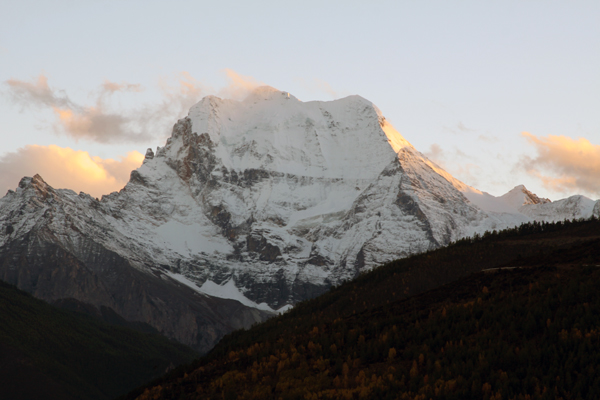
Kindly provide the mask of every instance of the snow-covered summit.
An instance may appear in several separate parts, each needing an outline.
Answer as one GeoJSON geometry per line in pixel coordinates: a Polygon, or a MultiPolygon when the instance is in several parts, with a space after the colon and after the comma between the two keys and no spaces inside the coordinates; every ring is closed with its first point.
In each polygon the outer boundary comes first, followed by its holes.
{"type": "Polygon", "coordinates": [[[549,203],[551,200],[544,198],[540,198],[535,194],[526,189],[524,185],[518,185],[508,192],[500,197],[500,199],[507,203],[509,206],[513,207],[518,210],[521,207],[526,205],[541,204],[549,203]]]}
{"type": "Polygon", "coordinates": [[[215,156],[222,160],[223,166],[238,172],[252,168],[309,177],[373,179],[392,160],[399,149],[411,145],[385,121],[380,112],[372,103],[359,96],[350,96],[339,100],[327,102],[316,101],[302,102],[287,93],[268,87],[258,87],[244,101],[224,100],[212,96],[207,97],[192,107],[188,115],[192,123],[191,130],[199,134],[207,133],[215,149],[215,156]]]}
{"type": "Polygon", "coordinates": [[[534,220],[543,221],[557,221],[567,219],[571,219],[588,218],[593,215],[600,216],[595,210],[600,206],[600,200],[596,201],[581,195],[575,195],[567,198],[552,202],[548,201],[526,204],[520,207],[519,211],[534,220]]]}
{"type": "Polygon", "coordinates": [[[457,188],[472,202],[483,210],[495,213],[521,214],[520,208],[526,205],[550,203],[550,199],[539,198],[538,196],[526,189],[524,185],[518,185],[502,196],[497,197],[465,185],[466,186],[457,188]]]}

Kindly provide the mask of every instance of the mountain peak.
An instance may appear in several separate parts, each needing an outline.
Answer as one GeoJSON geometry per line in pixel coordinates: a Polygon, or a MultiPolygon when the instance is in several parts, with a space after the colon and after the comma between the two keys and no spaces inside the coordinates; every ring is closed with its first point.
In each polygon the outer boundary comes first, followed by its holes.
{"type": "Polygon", "coordinates": [[[49,194],[54,192],[54,189],[46,183],[42,177],[38,174],[36,174],[32,177],[25,177],[21,179],[17,188],[22,190],[33,189],[37,196],[46,199],[49,195],[49,194]]]}
{"type": "Polygon", "coordinates": [[[24,177],[20,180],[19,185],[20,188],[25,188],[29,186],[39,187],[40,188],[44,188],[48,186],[48,185],[39,174],[36,174],[32,177],[24,177]]]}
{"type": "Polygon", "coordinates": [[[525,186],[521,184],[516,186],[508,192],[502,196],[499,197],[509,204],[517,209],[525,205],[542,204],[551,202],[546,198],[541,198],[536,195],[528,190],[525,186]]]}
{"type": "MultiPolygon", "coordinates": [[[[244,101],[224,100],[212,97],[204,99],[192,107],[188,115],[190,122],[189,133],[206,134],[214,148],[214,156],[222,162],[224,167],[238,172],[250,169],[258,169],[299,176],[338,178],[348,177],[373,179],[394,159],[399,150],[410,145],[385,119],[379,110],[370,102],[359,96],[353,96],[331,101],[317,101],[303,102],[288,93],[266,86],[256,88],[244,101]]],[[[176,129],[172,138],[178,133],[181,129],[176,129]]]]}

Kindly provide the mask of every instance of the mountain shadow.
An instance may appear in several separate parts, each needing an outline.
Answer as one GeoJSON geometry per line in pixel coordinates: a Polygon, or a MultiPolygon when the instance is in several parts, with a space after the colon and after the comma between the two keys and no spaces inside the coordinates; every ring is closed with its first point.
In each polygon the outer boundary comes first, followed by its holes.
{"type": "Polygon", "coordinates": [[[88,315],[59,309],[39,300],[9,284],[0,281],[0,375],[0,398],[14,400],[37,399],[55,399],[59,400],[80,399],[98,400],[114,398],[181,364],[190,362],[197,354],[194,350],[156,334],[147,334],[127,328],[108,324],[88,315]]]}

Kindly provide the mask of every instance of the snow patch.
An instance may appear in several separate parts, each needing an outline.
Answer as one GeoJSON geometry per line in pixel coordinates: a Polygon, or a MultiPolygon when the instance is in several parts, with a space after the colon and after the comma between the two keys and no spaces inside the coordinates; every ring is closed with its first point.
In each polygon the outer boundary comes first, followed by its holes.
{"type": "Polygon", "coordinates": [[[199,289],[200,293],[201,292],[214,297],[237,300],[244,305],[266,311],[275,312],[279,312],[279,310],[275,311],[265,303],[258,304],[244,296],[235,284],[234,280],[230,279],[224,285],[219,285],[207,279],[199,289]]]}
{"type": "Polygon", "coordinates": [[[183,255],[188,255],[200,252],[209,253],[219,252],[220,253],[226,253],[232,250],[231,246],[224,240],[215,235],[214,229],[209,226],[196,224],[185,224],[175,220],[170,220],[154,230],[167,247],[183,255]]]}
{"type": "Polygon", "coordinates": [[[181,274],[174,273],[169,271],[165,271],[166,275],[175,280],[189,287],[195,291],[201,294],[219,298],[235,300],[247,306],[261,310],[282,314],[294,307],[291,305],[286,305],[276,310],[274,310],[265,303],[258,304],[244,296],[235,284],[233,279],[228,280],[225,284],[220,285],[209,280],[206,280],[203,285],[199,286],[193,281],[181,274]]]}

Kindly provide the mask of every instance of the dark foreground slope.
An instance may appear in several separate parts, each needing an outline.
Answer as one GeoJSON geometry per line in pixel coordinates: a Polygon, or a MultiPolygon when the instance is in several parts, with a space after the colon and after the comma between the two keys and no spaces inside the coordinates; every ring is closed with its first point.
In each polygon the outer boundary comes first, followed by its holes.
{"type": "Polygon", "coordinates": [[[126,328],[109,325],[88,316],[58,309],[12,286],[0,281],[0,399],[107,399],[120,395],[182,363],[189,362],[196,354],[192,349],[156,334],[145,334],[126,328]]]}
{"type": "Polygon", "coordinates": [[[600,267],[600,222],[594,220],[552,225],[532,225],[471,241],[464,241],[443,249],[386,265],[311,301],[300,304],[290,312],[247,331],[230,334],[206,357],[130,394],[127,398],[312,399],[377,398],[382,399],[481,399],[600,398],[600,267]],[[509,269],[480,271],[500,267],[509,269]]]}

